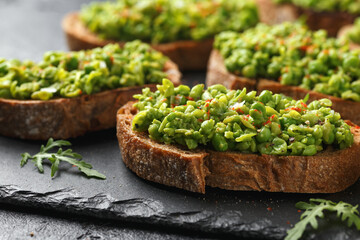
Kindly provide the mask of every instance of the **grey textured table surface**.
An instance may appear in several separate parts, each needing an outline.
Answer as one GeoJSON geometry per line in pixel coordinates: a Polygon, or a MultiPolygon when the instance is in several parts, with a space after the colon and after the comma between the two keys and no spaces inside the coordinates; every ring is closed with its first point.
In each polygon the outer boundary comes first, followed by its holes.
{"type": "MultiPolygon", "coordinates": [[[[0,203],[0,239],[75,239],[107,239],[111,238],[130,239],[195,239],[246,236],[256,238],[281,239],[289,226],[299,220],[299,214],[293,205],[299,200],[307,200],[311,197],[321,197],[338,201],[343,200],[357,205],[360,201],[360,186],[359,182],[345,192],[337,194],[315,195],[280,194],[224,191],[209,188],[205,196],[162,186],[142,180],[126,169],[121,161],[113,129],[92,134],[73,140],[74,151],[80,152],[98,170],[108,175],[106,181],[85,178],[72,169],[65,168],[54,180],[49,177],[50,168],[45,168],[46,174],[38,174],[36,169],[29,164],[24,169],[19,169],[20,153],[27,151],[33,153],[38,150],[41,142],[24,141],[0,137],[0,200],[7,203],[0,203]],[[121,209],[123,205],[132,207],[131,213],[121,209]],[[96,195],[94,206],[88,199],[96,195]],[[135,201],[125,202],[129,199],[139,199],[135,201]],[[112,198],[120,200],[112,202],[112,198]],[[80,207],[84,199],[87,201],[80,207]],[[109,200],[112,205],[108,208],[109,200]]],[[[39,60],[44,52],[50,50],[67,50],[66,43],[60,25],[62,17],[68,12],[79,10],[81,4],[90,1],[80,0],[0,0],[0,57],[39,60]]],[[[360,239],[356,232],[341,225],[330,223],[321,233],[310,232],[305,239],[360,239]]],[[[185,73],[184,78],[187,83],[194,84],[204,81],[205,72],[201,73],[185,73]]]]}

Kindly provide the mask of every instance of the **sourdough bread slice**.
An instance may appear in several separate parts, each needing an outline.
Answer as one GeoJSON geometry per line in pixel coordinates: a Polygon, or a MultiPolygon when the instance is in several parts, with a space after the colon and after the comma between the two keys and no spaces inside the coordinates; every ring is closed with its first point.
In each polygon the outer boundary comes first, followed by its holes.
{"type": "MultiPolygon", "coordinates": [[[[116,126],[116,113],[119,108],[133,98],[133,94],[139,94],[144,86],[134,86],[136,87],[127,87],[110,90],[90,95],[84,95],[73,98],[61,98],[44,101],[38,100],[22,100],[6,99],[0,98],[0,135],[24,139],[41,140],[46,140],[51,137],[57,139],[64,139],[76,137],[84,134],[89,131],[95,131],[110,128],[116,126]]],[[[176,85],[180,84],[181,75],[176,65],[170,61],[166,61],[164,68],[164,72],[168,73],[168,78],[176,85]]],[[[145,86],[156,90],[156,84],[150,84],[145,86]]]]}
{"type": "Polygon", "coordinates": [[[208,71],[206,79],[206,85],[210,86],[214,84],[222,84],[230,89],[239,89],[246,87],[247,89],[260,91],[269,90],[275,93],[281,93],[287,96],[289,96],[295,99],[303,99],[308,93],[311,101],[326,98],[330,99],[333,103],[332,108],[336,111],[340,113],[343,119],[348,119],[356,124],[360,125],[360,102],[351,101],[305,89],[295,86],[283,85],[278,82],[264,79],[257,80],[236,76],[235,74],[228,72],[224,64],[223,58],[218,50],[213,50],[209,62],[208,71]]]}
{"type": "MultiPolygon", "coordinates": [[[[206,68],[207,63],[212,47],[213,39],[207,39],[209,40],[197,41],[179,41],[161,44],[151,44],[151,47],[169,57],[172,61],[176,63],[181,70],[202,70],[206,68]]],[[[109,43],[117,43],[122,46],[126,42],[119,42],[108,40],[104,40],[100,38],[95,34],[89,31],[79,18],[79,14],[77,12],[66,15],[62,22],[62,27],[67,39],[67,42],[70,49],[74,51],[104,46],[109,43]]]]}
{"type": "Polygon", "coordinates": [[[342,150],[335,150],[330,147],[314,156],[284,156],[249,154],[245,154],[237,152],[218,152],[207,149],[200,149],[195,151],[185,150],[179,146],[162,144],[150,139],[146,133],[133,132],[131,125],[132,120],[137,111],[132,107],[134,102],[129,102],[118,111],[117,118],[117,135],[122,156],[125,165],[142,178],[158,183],[200,193],[205,193],[205,185],[230,190],[234,190],[305,193],[330,193],[342,191],[357,181],[360,176],[360,162],[358,158],[360,151],[360,129],[354,125],[351,129],[354,136],[354,144],[349,148],[342,150]]]}

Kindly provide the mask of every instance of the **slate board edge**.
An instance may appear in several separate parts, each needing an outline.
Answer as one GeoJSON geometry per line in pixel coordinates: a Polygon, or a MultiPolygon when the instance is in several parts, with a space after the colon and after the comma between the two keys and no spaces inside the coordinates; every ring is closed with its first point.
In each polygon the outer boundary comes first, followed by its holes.
{"type": "Polygon", "coordinates": [[[89,198],[80,197],[71,189],[62,189],[55,191],[39,193],[23,190],[16,186],[12,185],[0,186],[0,202],[13,205],[19,205],[33,208],[37,208],[74,214],[101,219],[121,221],[136,223],[144,223],[152,225],[162,226],[190,230],[194,230],[206,233],[213,233],[230,235],[242,238],[251,239],[283,239],[286,235],[286,229],[278,226],[272,226],[271,220],[267,219],[263,219],[253,222],[241,222],[242,213],[238,211],[230,211],[219,213],[208,211],[171,213],[164,211],[164,207],[160,202],[149,199],[138,198],[119,201],[106,194],[99,194],[89,198]]]}

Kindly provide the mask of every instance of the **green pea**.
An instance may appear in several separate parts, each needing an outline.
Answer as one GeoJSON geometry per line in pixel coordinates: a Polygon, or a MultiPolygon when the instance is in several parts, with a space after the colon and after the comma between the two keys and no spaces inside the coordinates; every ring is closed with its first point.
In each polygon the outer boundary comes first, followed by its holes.
{"type": "Polygon", "coordinates": [[[189,149],[195,149],[198,145],[197,141],[193,139],[190,139],[186,138],[185,140],[186,144],[189,149]]]}
{"type": "Polygon", "coordinates": [[[254,133],[246,133],[248,134],[244,134],[234,140],[237,142],[250,141],[251,141],[252,137],[256,136],[258,134],[254,133]]]}
{"type": "Polygon", "coordinates": [[[256,136],[256,140],[260,143],[268,142],[270,140],[271,136],[271,130],[267,127],[262,127],[260,131],[256,136]]]}
{"type": "Polygon", "coordinates": [[[228,91],[226,87],[220,84],[215,84],[217,85],[213,85],[208,87],[208,91],[217,90],[217,92],[223,93],[227,93],[227,91],[228,91]]]}
{"type": "Polygon", "coordinates": [[[169,80],[167,79],[163,79],[163,82],[162,80],[163,85],[157,85],[158,90],[162,93],[164,97],[169,97],[174,94],[174,87],[173,83],[169,80]]]}
{"type": "Polygon", "coordinates": [[[281,128],[280,124],[276,123],[277,122],[272,122],[270,126],[271,127],[271,131],[274,135],[275,136],[279,135],[280,133],[281,135],[281,128]]]}
{"type": "MultiPolygon", "coordinates": [[[[161,123],[158,121],[154,122],[148,127],[148,131],[151,138],[155,140],[160,140],[161,138],[161,134],[158,130],[160,126],[161,123]]],[[[133,123],[133,127],[134,129],[134,125],[133,123]]],[[[134,121],[133,122],[134,124],[134,121]]],[[[135,127],[136,129],[136,126],[135,127]]]]}
{"type": "Polygon", "coordinates": [[[148,129],[149,125],[147,118],[147,111],[144,111],[137,113],[132,122],[132,129],[136,131],[144,131],[148,129]]]}
{"type": "Polygon", "coordinates": [[[314,74],[314,73],[325,74],[328,70],[327,66],[323,63],[321,61],[315,60],[313,61],[311,61],[308,66],[309,68],[309,73],[314,74]]]}
{"type": "Polygon", "coordinates": [[[356,93],[359,94],[360,94],[360,80],[357,80],[351,83],[351,90],[356,93]]]}
{"type": "Polygon", "coordinates": [[[287,151],[287,143],[282,139],[277,137],[272,141],[273,147],[273,152],[272,150],[271,154],[282,155],[286,155],[287,151]]]}
{"type": "Polygon", "coordinates": [[[188,86],[184,85],[181,85],[179,86],[174,89],[176,94],[185,95],[183,96],[188,96],[190,93],[190,88],[188,86]]]}
{"type": "Polygon", "coordinates": [[[323,139],[326,144],[331,144],[333,143],[335,139],[335,135],[333,129],[334,131],[334,126],[328,121],[327,120],[323,126],[322,125],[323,131],[323,139]]]}
{"type": "Polygon", "coordinates": [[[242,74],[244,77],[251,78],[255,78],[256,76],[256,67],[253,65],[246,65],[242,70],[242,74]]]}
{"type": "Polygon", "coordinates": [[[312,156],[316,154],[317,152],[316,146],[314,145],[309,145],[308,147],[307,145],[302,153],[304,156],[312,156]]]}
{"type": "Polygon", "coordinates": [[[216,133],[213,138],[212,140],[212,144],[214,148],[218,151],[222,151],[222,152],[227,150],[228,148],[228,144],[225,138],[221,135],[217,133],[216,133]]]}
{"type": "Polygon", "coordinates": [[[191,89],[189,96],[190,97],[196,100],[200,99],[204,89],[204,84],[199,84],[195,86],[191,89]]]}
{"type": "Polygon", "coordinates": [[[204,135],[209,135],[213,130],[214,132],[214,128],[215,122],[213,119],[208,120],[204,121],[201,125],[201,133],[206,134],[204,135]]]}
{"type": "Polygon", "coordinates": [[[352,71],[354,69],[358,69],[360,66],[360,62],[359,57],[355,56],[350,56],[346,58],[345,58],[343,62],[343,67],[345,71],[352,71]]]}
{"type": "Polygon", "coordinates": [[[37,100],[50,100],[48,99],[52,98],[53,94],[51,92],[45,91],[39,91],[32,93],[31,98],[37,100]]]}
{"type": "Polygon", "coordinates": [[[267,90],[265,90],[261,92],[259,96],[259,102],[262,102],[264,104],[268,103],[271,99],[272,101],[272,92],[267,90]]]}

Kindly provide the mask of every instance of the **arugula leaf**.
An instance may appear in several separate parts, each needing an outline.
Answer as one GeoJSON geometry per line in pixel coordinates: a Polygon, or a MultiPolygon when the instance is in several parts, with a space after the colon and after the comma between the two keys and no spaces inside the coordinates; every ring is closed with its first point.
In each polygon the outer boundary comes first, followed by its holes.
{"type": "Polygon", "coordinates": [[[324,218],[324,211],[337,212],[337,217],[340,218],[341,216],[341,221],[347,221],[347,226],[350,227],[353,225],[360,231],[360,219],[359,212],[357,209],[359,205],[353,206],[350,204],[340,201],[339,203],[335,203],[331,201],[322,199],[310,199],[310,203],[302,202],[298,202],[295,206],[299,209],[306,210],[300,217],[301,221],[298,222],[292,229],[288,230],[285,240],[299,240],[305,231],[308,224],[309,224],[315,229],[319,228],[318,227],[317,217],[324,218]]]}
{"type": "Polygon", "coordinates": [[[92,165],[87,163],[82,160],[82,156],[79,154],[74,152],[70,149],[63,151],[62,146],[71,146],[70,142],[64,140],[60,140],[54,141],[51,137],[45,146],[41,144],[40,152],[32,156],[28,153],[21,154],[22,157],[20,165],[22,167],[27,163],[29,159],[32,160],[40,173],[44,173],[43,161],[47,159],[51,162],[51,177],[54,177],[56,172],[57,172],[59,167],[60,161],[67,162],[74,166],[77,166],[79,170],[89,177],[94,177],[102,179],[106,179],[106,176],[92,169],[92,165]],[[58,151],[55,153],[48,152],[58,146],[58,151]]]}
{"type": "Polygon", "coordinates": [[[306,103],[309,99],[310,95],[309,97],[309,93],[306,93],[308,94],[304,97],[303,102],[306,103]]]}

